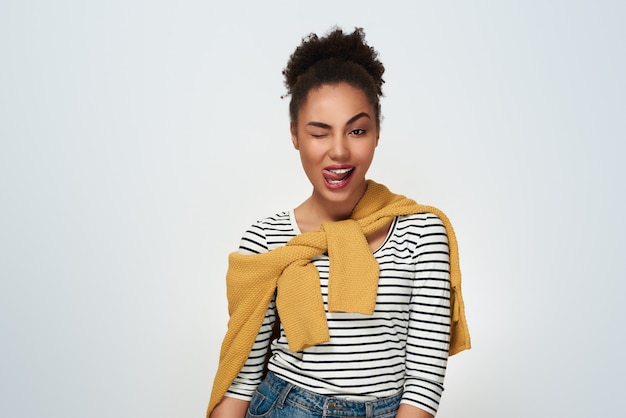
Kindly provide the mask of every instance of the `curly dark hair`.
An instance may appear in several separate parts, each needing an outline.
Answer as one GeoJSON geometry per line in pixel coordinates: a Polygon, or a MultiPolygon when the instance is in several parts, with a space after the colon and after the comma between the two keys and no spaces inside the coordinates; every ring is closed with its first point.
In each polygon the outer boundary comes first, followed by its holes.
{"type": "Polygon", "coordinates": [[[285,85],[291,97],[289,108],[290,116],[292,123],[296,123],[299,110],[304,103],[310,90],[326,84],[334,84],[345,82],[356,88],[360,89],[365,93],[375,110],[377,123],[380,124],[380,99],[383,95],[382,91],[384,67],[382,63],[378,58],[378,52],[365,42],[365,34],[362,28],[356,28],[352,33],[346,34],[339,28],[335,28],[321,38],[313,33],[303,38],[302,42],[291,55],[283,74],[285,78],[285,85]]]}

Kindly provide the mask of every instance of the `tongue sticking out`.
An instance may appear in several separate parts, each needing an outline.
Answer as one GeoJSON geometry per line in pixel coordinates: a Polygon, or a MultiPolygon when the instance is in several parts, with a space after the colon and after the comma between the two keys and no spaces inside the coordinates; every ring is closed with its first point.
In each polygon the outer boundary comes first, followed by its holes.
{"type": "Polygon", "coordinates": [[[330,183],[338,183],[348,178],[352,173],[354,168],[347,168],[345,169],[327,170],[323,170],[325,179],[330,183]]]}
{"type": "Polygon", "coordinates": [[[343,168],[339,170],[324,170],[324,177],[325,177],[330,180],[342,180],[346,178],[351,174],[352,174],[352,168],[343,168]]]}

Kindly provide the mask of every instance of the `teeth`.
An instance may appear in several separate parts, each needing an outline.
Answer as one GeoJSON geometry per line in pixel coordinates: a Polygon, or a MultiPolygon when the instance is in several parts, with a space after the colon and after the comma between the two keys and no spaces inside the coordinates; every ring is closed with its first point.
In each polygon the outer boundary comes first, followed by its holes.
{"type": "Polygon", "coordinates": [[[350,169],[352,168],[343,168],[345,169],[328,170],[336,174],[344,174],[352,170],[350,169]]]}
{"type": "Polygon", "coordinates": [[[335,175],[343,176],[342,178],[338,179],[333,179],[327,178],[328,183],[333,184],[338,184],[345,180],[348,176],[351,171],[353,171],[353,168],[344,168],[342,169],[337,169],[327,170],[330,172],[334,174],[335,175]]]}

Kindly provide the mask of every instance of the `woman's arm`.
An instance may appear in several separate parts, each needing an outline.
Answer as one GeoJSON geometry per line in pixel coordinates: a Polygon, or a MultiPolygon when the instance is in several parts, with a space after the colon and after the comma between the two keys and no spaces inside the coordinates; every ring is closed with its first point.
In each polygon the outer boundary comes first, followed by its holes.
{"type": "MultiPolygon", "coordinates": [[[[264,359],[268,356],[275,322],[277,317],[275,302],[275,293],[270,302],[253,345],[243,366],[231,384],[224,395],[234,399],[244,400],[249,401],[253,396],[256,389],[263,379],[264,371],[264,359]]],[[[254,224],[246,231],[241,240],[238,252],[245,255],[261,254],[267,252],[269,248],[268,246],[265,229],[259,224],[254,224]]],[[[229,299],[229,307],[231,302],[229,299]]]]}
{"type": "Polygon", "coordinates": [[[246,401],[226,396],[221,400],[211,413],[210,418],[244,418],[248,409],[249,401],[246,401]]]}
{"type": "Polygon", "coordinates": [[[401,403],[395,418],[434,418],[433,415],[419,408],[406,404],[402,404],[401,403]]]}
{"type": "Polygon", "coordinates": [[[405,416],[430,417],[435,415],[443,389],[443,384],[447,363],[449,346],[450,316],[449,246],[445,228],[441,220],[435,214],[424,214],[421,220],[420,236],[416,243],[416,250],[414,254],[415,274],[409,312],[409,320],[406,350],[406,378],[402,403],[427,411],[426,415],[417,415],[413,412],[405,416]]]}

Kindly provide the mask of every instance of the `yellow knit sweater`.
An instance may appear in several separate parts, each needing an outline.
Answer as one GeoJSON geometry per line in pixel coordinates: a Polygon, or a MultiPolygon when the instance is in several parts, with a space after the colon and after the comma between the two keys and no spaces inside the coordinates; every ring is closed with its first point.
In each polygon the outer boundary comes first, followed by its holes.
{"type": "Polygon", "coordinates": [[[327,252],[330,259],[328,293],[328,311],[333,312],[356,312],[370,315],[374,312],[379,274],[379,268],[365,237],[385,226],[395,216],[429,212],[436,214],[442,221],[447,231],[450,254],[451,306],[451,328],[449,356],[471,347],[461,291],[461,276],[456,238],[451,224],[445,214],[436,208],[419,204],[403,196],[392,193],[384,186],[368,179],[368,187],[348,220],[325,223],[316,231],[301,234],[293,238],[284,246],[263,254],[243,255],[235,252],[230,254],[226,281],[229,315],[228,330],[222,344],[219,363],[207,412],[207,418],[224,395],[243,366],[251,350],[272,297],[278,288],[276,304],[291,351],[295,352],[328,341],[329,335],[319,281],[319,273],[311,261],[313,257],[327,252]]]}

